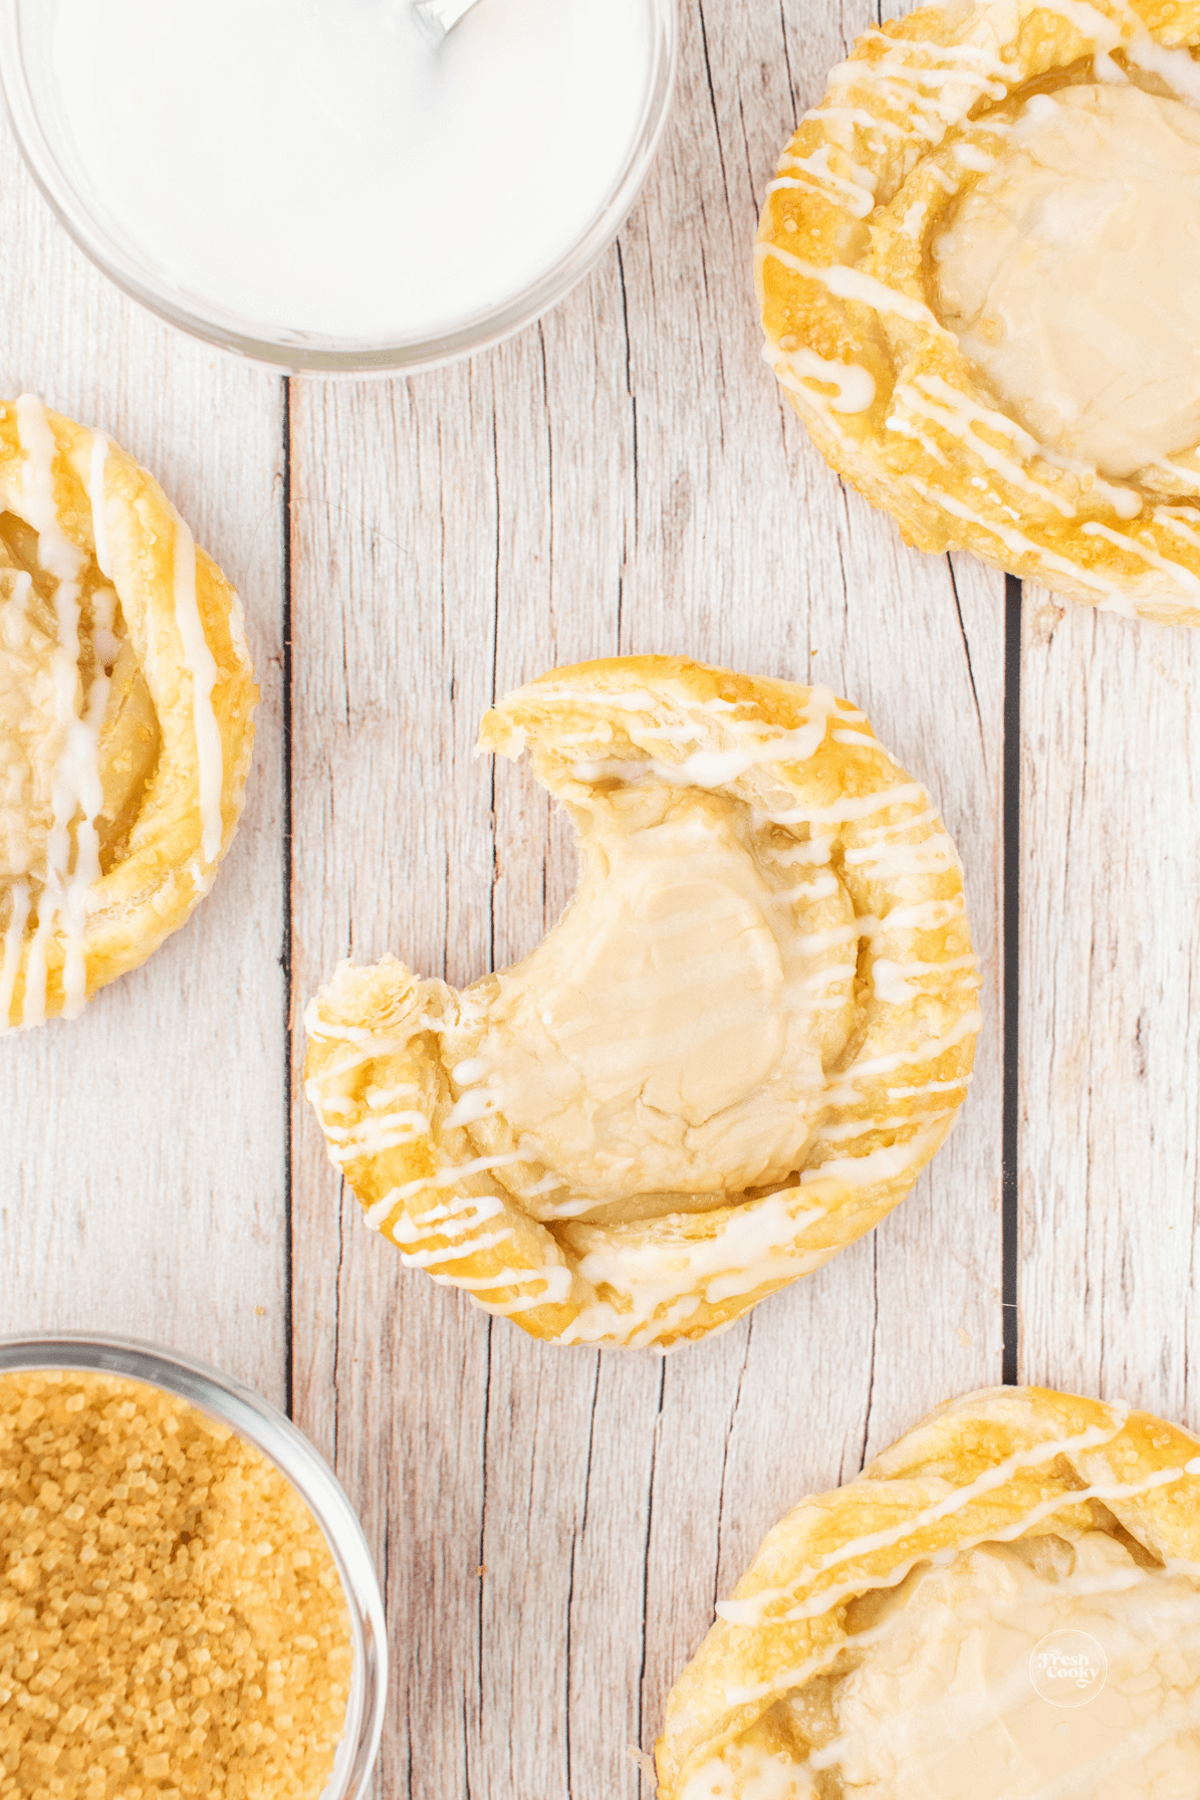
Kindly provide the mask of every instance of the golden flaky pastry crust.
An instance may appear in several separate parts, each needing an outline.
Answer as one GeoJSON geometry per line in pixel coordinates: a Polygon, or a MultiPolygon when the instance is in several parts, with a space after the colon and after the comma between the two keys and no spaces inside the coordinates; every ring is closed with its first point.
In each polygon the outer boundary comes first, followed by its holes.
{"type": "Polygon", "coordinates": [[[951,0],[864,34],[791,139],[765,202],[756,247],[756,275],[769,363],[826,459],[873,503],[894,514],[905,540],[930,553],[960,547],[1082,602],[1171,622],[1200,623],[1200,511],[1200,457],[1193,445],[1120,481],[1102,479],[1091,464],[1048,449],[1010,415],[937,315],[934,245],[958,205],[1001,159],[1025,100],[1073,84],[1130,79],[1151,93],[1200,98],[1200,7],[1195,0],[1058,0],[951,0]]]}
{"type": "Polygon", "coordinates": [[[0,1030],[77,1012],[95,990],[139,964],[187,918],[210,884],[242,811],[257,697],[238,596],[147,472],[114,443],[24,397],[0,406],[0,784],[0,1030]]]}
{"type": "Polygon", "coordinates": [[[968,1084],[980,1014],[958,857],[925,793],[877,742],[863,714],[831,693],[662,657],[608,660],[554,671],[512,695],[484,719],[479,747],[513,758],[529,747],[536,776],[567,807],[579,829],[585,869],[575,902],[531,958],[458,994],[389,958],[369,969],[344,964],[308,1009],[307,1091],[324,1127],[332,1160],[403,1259],[539,1337],[570,1343],[666,1345],[725,1326],[767,1294],[815,1268],[874,1225],[904,1196],[949,1129],[968,1084]]]}
{"type": "MultiPolygon", "coordinates": [[[[1200,1445],[1190,1434],[1146,1413],[1038,1388],[986,1390],[946,1403],[875,1460],[854,1480],[833,1492],[805,1499],[772,1530],[669,1697],[663,1733],[656,1748],[660,1800],[680,1800],[686,1791],[716,1791],[700,1772],[719,1768],[719,1753],[747,1735],[770,1742],[770,1716],[780,1699],[834,1664],[849,1640],[847,1615],[862,1595],[896,1586],[910,1569],[940,1554],[943,1562],[975,1545],[1054,1536],[1071,1542],[1097,1530],[1133,1547],[1141,1563],[1200,1566],[1200,1445]]],[[[732,1800],[742,1792],[736,1780],[719,1787],[732,1800]]]]}

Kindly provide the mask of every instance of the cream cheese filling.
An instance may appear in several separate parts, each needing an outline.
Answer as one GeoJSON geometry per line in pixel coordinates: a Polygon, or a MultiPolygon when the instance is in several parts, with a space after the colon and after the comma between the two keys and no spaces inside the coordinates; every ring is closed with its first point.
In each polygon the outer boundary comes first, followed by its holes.
{"type": "Polygon", "coordinates": [[[39,889],[78,867],[78,831],[85,796],[94,810],[101,868],[107,867],[132,822],[130,811],[156,758],[160,739],[157,717],[118,606],[117,596],[94,563],[86,564],[79,583],[78,616],[66,630],[58,602],[61,583],[41,562],[37,535],[10,515],[0,515],[0,930],[9,922],[14,891],[23,893],[22,908],[37,914],[39,889]]]}
{"type": "Polygon", "coordinates": [[[941,1566],[921,1565],[894,1590],[863,1596],[848,1645],[836,1669],[791,1692],[747,1734],[693,1776],[684,1800],[1164,1800],[1200,1794],[1200,1585],[1194,1577],[1143,1565],[1116,1538],[1096,1530],[1076,1541],[1047,1537],[976,1546],[941,1566]],[[1045,1675],[1052,1662],[1030,1663],[1050,1633],[1086,1633],[1065,1643],[1068,1654],[1095,1639],[1104,1661],[1087,1650],[1081,1675],[1045,1675]],[[1056,1704],[1056,1678],[1082,1704],[1056,1704]]]}
{"type": "Polygon", "coordinates": [[[1124,478],[1200,442],[1200,332],[1197,328],[1197,296],[1200,292],[1200,111],[1130,85],[1079,85],[1031,97],[1010,129],[999,161],[966,190],[933,248],[937,303],[942,319],[1011,414],[1044,444],[1094,464],[1103,475],[1124,478]]]}
{"type": "MultiPolygon", "coordinates": [[[[639,1216],[711,1194],[713,1200],[783,1178],[802,1165],[805,1146],[827,1103],[825,1066],[844,1048],[854,1019],[859,932],[852,902],[834,874],[807,859],[828,854],[827,845],[798,843],[727,798],[648,783],[622,788],[592,804],[580,820],[584,870],[575,899],[559,924],[523,963],[488,979],[461,999],[462,1046],[469,1065],[455,1079],[474,1078],[478,1109],[493,1108],[516,1135],[522,1159],[552,1167],[561,1184],[597,1202],[630,1201],[621,1216],[639,1216]]],[[[564,1216],[582,1216],[583,1202],[575,1201],[564,1216]]]]}

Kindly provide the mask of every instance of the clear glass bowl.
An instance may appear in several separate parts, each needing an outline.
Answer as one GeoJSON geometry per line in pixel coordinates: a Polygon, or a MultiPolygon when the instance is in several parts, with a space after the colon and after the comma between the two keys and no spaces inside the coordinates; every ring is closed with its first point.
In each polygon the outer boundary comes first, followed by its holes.
{"type": "Polygon", "coordinates": [[[0,1373],[63,1369],[102,1372],[143,1382],[178,1396],[224,1424],[258,1448],[294,1487],[320,1525],[338,1569],[349,1613],[353,1642],[353,1673],[344,1734],[337,1751],[333,1775],[320,1800],[360,1800],[367,1787],[379,1748],[386,1691],[387,1661],[384,1607],[369,1549],[358,1520],[340,1484],[312,1445],[283,1414],[249,1389],[199,1361],[169,1350],[126,1338],[62,1333],[0,1337],[0,1373]]]}
{"type": "Polygon", "coordinates": [[[55,10],[52,0],[0,0],[0,81],[17,141],[37,185],[78,246],[120,289],[170,323],[203,340],[260,362],[295,372],[346,373],[401,373],[434,366],[482,350],[519,330],[560,302],[608,248],[628,215],[645,180],[668,116],[677,52],[677,0],[645,0],[652,28],[651,70],[640,122],[625,162],[594,219],[558,261],[530,286],[499,306],[462,321],[440,335],[375,344],[293,332],[264,335],[263,328],[202,304],[171,283],[106,211],[88,178],[57,97],[50,46],[55,10]]]}

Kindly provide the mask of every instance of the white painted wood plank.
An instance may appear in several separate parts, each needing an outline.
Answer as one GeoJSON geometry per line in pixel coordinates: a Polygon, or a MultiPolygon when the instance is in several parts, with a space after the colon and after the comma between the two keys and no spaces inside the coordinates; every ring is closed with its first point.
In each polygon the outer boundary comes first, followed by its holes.
{"type": "Polygon", "coordinates": [[[296,991],[304,1000],[340,955],[368,959],[388,948],[459,983],[532,947],[574,883],[569,837],[523,769],[502,768],[494,774],[469,756],[477,719],[492,697],[554,663],[618,650],[683,652],[742,668],[828,682],[863,703],[888,745],[935,793],[964,854],[989,1018],[973,1095],[949,1147],[881,1231],[719,1338],[661,1359],[540,1346],[403,1268],[338,1190],[304,1106],[296,1116],[297,1416],[332,1451],[386,1558],[395,1677],[380,1792],[599,1800],[650,1792],[626,1748],[653,1741],[666,1691],[765,1529],[799,1493],[844,1477],[941,1397],[1000,1377],[999,1036],[996,1005],[1003,629],[1002,580],[967,560],[957,568],[903,550],[890,523],[840,487],[779,401],[760,358],[747,266],[759,195],[794,119],[847,46],[838,9],[813,6],[784,30],[772,8],[685,5],[684,54],[675,119],[643,204],[591,280],[538,328],[470,365],[383,387],[294,386],[296,991]]]}
{"type": "Polygon", "coordinates": [[[5,125],[0,131],[0,392],[38,391],[55,408],[108,431],[154,473],[239,589],[264,697],[246,815],[214,888],[191,921],[142,968],[100,993],[77,1022],[59,1022],[0,1041],[4,1126],[0,1134],[0,1329],[73,1328],[127,1332],[202,1354],[280,1402],[286,1388],[285,1119],[282,946],[280,696],[282,383],[196,346],[123,299],[76,251],[32,186],[5,125]]]}
{"type": "Polygon", "coordinates": [[[1024,602],[1021,1000],[1021,1306],[1023,1379],[1135,1403],[1198,1429],[1200,1396],[1195,1377],[1198,1311],[1194,1270],[1199,1189],[1197,1068],[1200,1048],[1200,834],[1200,740],[1195,732],[1194,699],[1200,680],[1200,635],[1094,613],[1027,588],[1024,602]]]}

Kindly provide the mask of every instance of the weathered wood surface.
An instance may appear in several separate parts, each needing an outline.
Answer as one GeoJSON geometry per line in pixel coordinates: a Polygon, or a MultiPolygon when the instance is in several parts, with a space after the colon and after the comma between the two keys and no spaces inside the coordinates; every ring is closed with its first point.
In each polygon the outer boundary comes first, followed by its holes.
{"type": "Polygon", "coordinates": [[[1200,686],[1200,635],[1071,608],[1040,589],[1027,589],[1024,600],[1021,906],[1021,1297],[1023,1378],[1131,1401],[1198,1430],[1196,1256],[1200,943],[1200,742],[1195,729],[1195,696],[1200,686]]]}
{"type": "Polygon", "coordinates": [[[326,1164],[313,1119],[297,1105],[293,1179],[297,1418],[332,1455],[385,1555],[395,1672],[381,1780],[383,1795],[605,1800],[651,1791],[627,1750],[653,1743],[666,1690],[766,1529],[801,1493],[843,1480],[935,1401],[1000,1376],[1000,1040],[996,992],[1003,658],[1003,581],[973,564],[921,558],[819,462],[761,364],[747,265],[760,193],[794,118],[870,14],[846,20],[832,7],[779,11],[729,3],[683,6],[683,58],[674,121],[642,204],[592,278],[538,328],[470,364],[391,385],[292,384],[294,981],[297,1009],[337,960],[395,950],[419,968],[462,983],[529,950],[571,893],[574,857],[566,833],[524,771],[472,759],[476,722],[495,696],[557,662],[616,652],[668,651],[834,686],[864,705],[887,744],[940,800],[967,866],[990,1022],[961,1126],[911,1199],[874,1235],[719,1338],[667,1357],[545,1348],[401,1267],[326,1164]]]}
{"type": "Polygon", "coordinates": [[[281,710],[283,383],[188,342],[121,297],[77,252],[32,185],[6,127],[0,141],[0,393],[34,392],[59,411],[104,428],[152,470],[242,594],[263,697],[246,815],[213,891],[191,920],[147,965],[97,995],[82,1017],[0,1040],[0,1332],[38,1328],[107,1330],[160,1340],[207,1357],[279,1401],[286,1395],[287,1366],[283,947],[281,710]]]}

